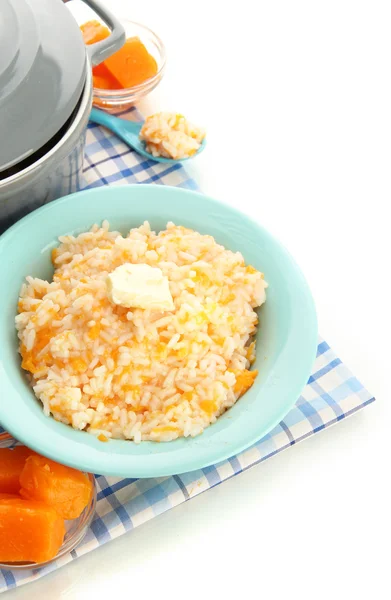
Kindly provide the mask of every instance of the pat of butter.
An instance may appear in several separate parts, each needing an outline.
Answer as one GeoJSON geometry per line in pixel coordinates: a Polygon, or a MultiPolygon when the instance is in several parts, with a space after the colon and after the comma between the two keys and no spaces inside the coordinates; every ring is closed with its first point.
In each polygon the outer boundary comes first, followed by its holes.
{"type": "Polygon", "coordinates": [[[151,309],[165,311],[170,311],[174,309],[174,304],[170,291],[167,277],[163,275],[161,269],[150,266],[146,264],[136,264],[126,263],[116,268],[111,274],[109,274],[106,281],[108,294],[109,298],[114,304],[130,308],[134,308],[151,309]]]}

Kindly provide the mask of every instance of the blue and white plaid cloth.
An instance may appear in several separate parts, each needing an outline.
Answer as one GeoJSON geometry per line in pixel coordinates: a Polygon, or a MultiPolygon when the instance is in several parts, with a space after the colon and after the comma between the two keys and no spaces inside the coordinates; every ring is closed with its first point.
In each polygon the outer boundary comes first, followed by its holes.
{"type": "MultiPolygon", "coordinates": [[[[154,479],[125,479],[97,476],[96,481],[98,491],[96,515],[85,538],[77,548],[48,567],[29,571],[0,570],[0,592],[37,579],[115,538],[166,511],[306,438],[343,419],[374,401],[371,395],[352,374],[324,341],[320,338],[317,356],[310,379],[295,406],[277,427],[252,447],[222,463],[198,471],[154,479]]],[[[87,136],[85,173],[86,187],[132,183],[152,183],[172,185],[192,189],[197,187],[180,165],[170,166],[149,161],[139,156],[112,134],[96,125],[90,125],[87,136]]],[[[125,117],[132,118],[136,113],[131,111],[125,117]]]]}

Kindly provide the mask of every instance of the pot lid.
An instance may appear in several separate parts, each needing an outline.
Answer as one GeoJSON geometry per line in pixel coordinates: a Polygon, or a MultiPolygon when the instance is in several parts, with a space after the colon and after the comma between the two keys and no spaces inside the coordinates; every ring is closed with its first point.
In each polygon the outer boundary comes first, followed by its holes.
{"type": "Polygon", "coordinates": [[[86,52],[81,32],[73,16],[61,0],[1,0],[0,5],[0,171],[16,164],[38,150],[58,132],[70,116],[82,93],[86,75],[86,52]]]}

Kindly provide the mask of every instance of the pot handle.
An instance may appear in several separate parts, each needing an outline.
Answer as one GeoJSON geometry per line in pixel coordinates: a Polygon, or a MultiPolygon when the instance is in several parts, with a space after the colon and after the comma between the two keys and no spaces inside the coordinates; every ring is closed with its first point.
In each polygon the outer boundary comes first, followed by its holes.
{"type": "Polygon", "coordinates": [[[103,40],[87,46],[87,53],[93,66],[97,65],[113,54],[123,46],[126,39],[125,30],[119,20],[97,0],[81,0],[91,8],[101,17],[111,30],[110,36],[103,40]]]}

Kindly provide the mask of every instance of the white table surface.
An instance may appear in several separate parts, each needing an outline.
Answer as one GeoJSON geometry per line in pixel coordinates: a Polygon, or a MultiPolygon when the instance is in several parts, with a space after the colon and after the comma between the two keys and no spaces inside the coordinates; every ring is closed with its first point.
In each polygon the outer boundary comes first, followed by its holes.
{"type": "Polygon", "coordinates": [[[187,167],[204,192],[241,208],[279,237],[298,261],[310,283],[317,306],[320,332],[379,401],[352,417],[161,516],[33,584],[8,592],[9,599],[164,598],[245,598],[249,593],[266,598],[386,598],[389,553],[381,551],[390,532],[390,497],[385,483],[389,475],[389,391],[385,373],[390,371],[390,241],[389,228],[391,123],[389,3],[384,1],[338,0],[289,0],[232,2],[169,0],[105,0],[112,9],[125,8],[129,17],[148,25],[158,33],[167,45],[168,63],[164,80],[141,107],[145,114],[164,109],[179,111],[208,128],[208,149],[187,167]]]}

